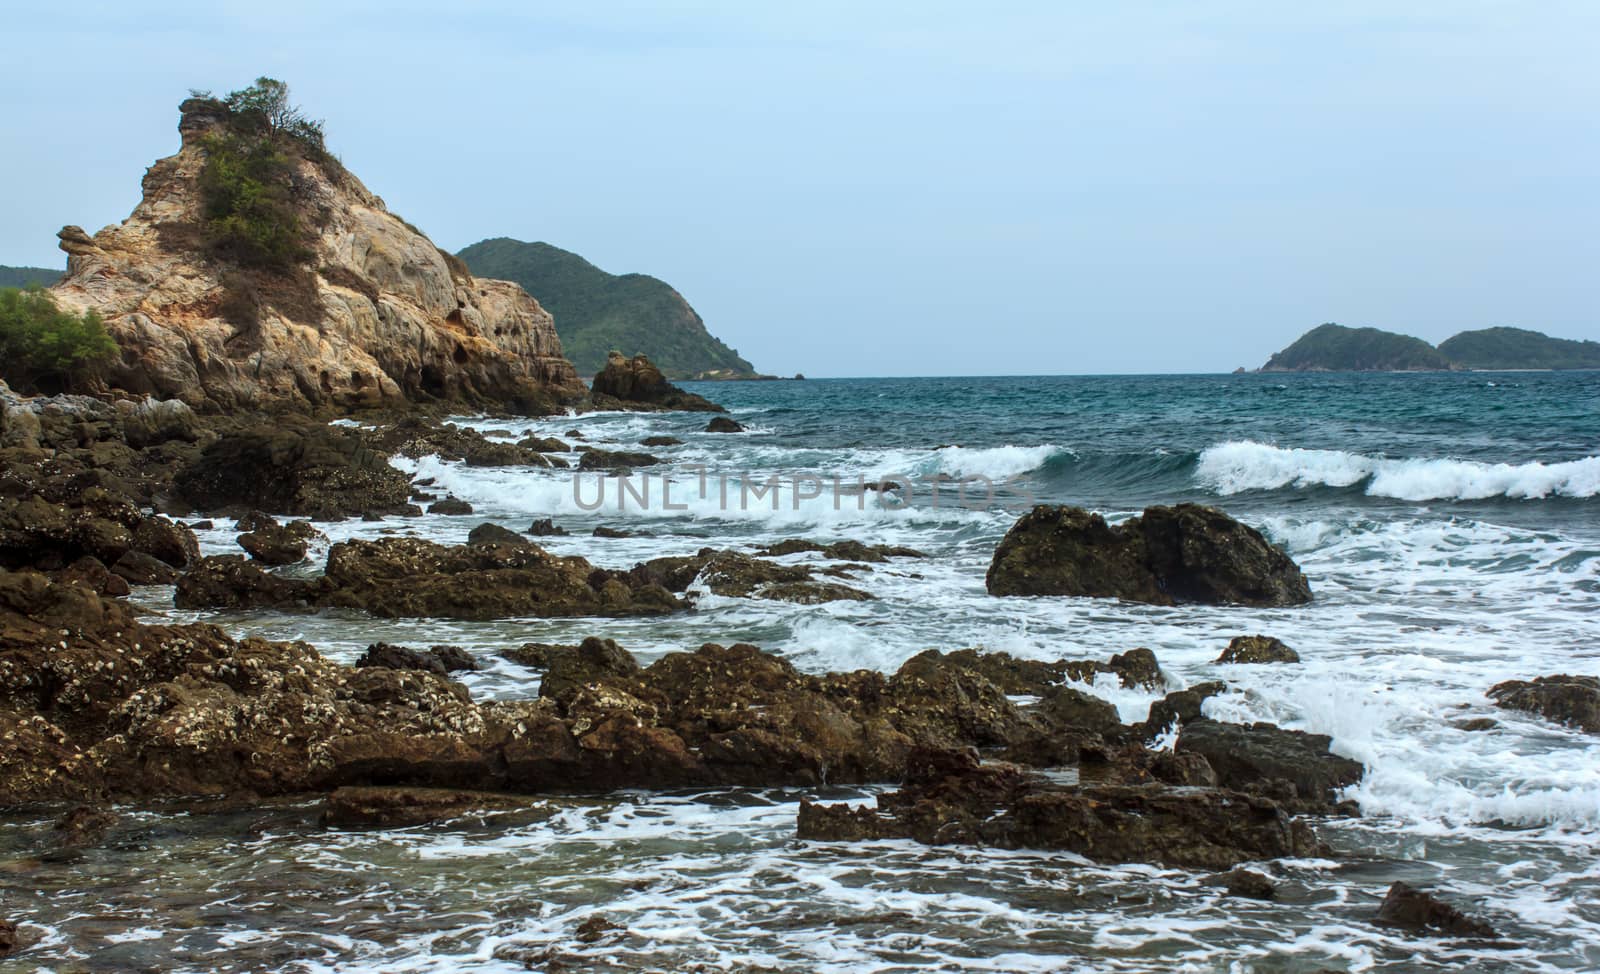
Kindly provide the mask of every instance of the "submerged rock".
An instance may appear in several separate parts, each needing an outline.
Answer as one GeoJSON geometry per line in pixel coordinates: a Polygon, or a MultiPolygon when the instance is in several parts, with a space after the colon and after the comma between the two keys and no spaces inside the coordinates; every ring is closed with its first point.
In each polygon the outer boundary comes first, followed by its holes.
{"type": "Polygon", "coordinates": [[[569,533],[563,528],[555,524],[551,518],[544,518],[533,521],[527,531],[529,535],[536,537],[559,536],[565,536],[569,533]]]}
{"type": "Polygon", "coordinates": [[[1487,694],[1499,707],[1531,713],[1592,733],[1600,733],[1600,678],[1562,674],[1542,677],[1529,681],[1505,681],[1491,688],[1487,694]]]}
{"type": "Polygon", "coordinates": [[[657,465],[661,462],[660,458],[646,453],[619,451],[608,451],[596,449],[586,449],[581,455],[578,465],[579,470],[591,471],[595,470],[612,471],[627,470],[636,467],[657,465]]]}
{"type": "Polygon", "coordinates": [[[1003,596],[1054,595],[1109,597],[1165,605],[1187,602],[1271,606],[1295,605],[1311,601],[1311,589],[1297,565],[1256,531],[1214,508],[1184,503],[1173,507],[1154,507],[1114,528],[1099,515],[1074,507],[1038,506],[1015,523],[997,548],[985,580],[989,593],[1003,596]]]}
{"type": "Polygon", "coordinates": [[[528,807],[527,799],[501,793],[436,788],[351,786],[338,788],[328,796],[322,818],[323,825],[338,828],[405,828],[463,816],[470,813],[513,811],[528,807]]]}
{"type": "Polygon", "coordinates": [[[662,372],[641,353],[630,360],[616,351],[609,353],[605,367],[595,376],[591,385],[591,400],[596,408],[647,411],[684,411],[725,412],[723,408],[698,395],[686,392],[668,382],[662,372]]]}
{"type": "Polygon", "coordinates": [[[1487,923],[1468,916],[1429,893],[1417,889],[1404,882],[1395,882],[1389,890],[1377,913],[1377,922],[1383,925],[1401,927],[1417,930],[1436,930],[1448,936],[1493,939],[1499,939],[1496,931],[1487,923]]]}
{"type": "Polygon", "coordinates": [[[840,841],[907,837],[931,845],[966,844],[1064,850],[1104,863],[1152,862],[1179,867],[1225,869],[1249,860],[1316,855],[1320,848],[1309,828],[1271,800],[1243,793],[1208,789],[1171,790],[1158,786],[1061,786],[1008,764],[983,765],[972,750],[913,751],[902,790],[879,796],[877,808],[802,802],[797,821],[800,839],[840,841]]]}
{"type": "Polygon", "coordinates": [[[288,578],[268,572],[255,563],[238,554],[203,557],[177,580],[174,602],[179,609],[225,609],[278,608],[309,604],[315,599],[319,589],[316,583],[288,578]]]}
{"type": "Polygon", "coordinates": [[[739,433],[747,431],[745,427],[731,418],[718,416],[712,419],[705,428],[704,432],[713,433],[739,433]]]}
{"type": "Polygon", "coordinates": [[[854,562],[883,563],[892,558],[927,558],[925,553],[911,547],[888,545],[869,545],[853,539],[824,544],[804,539],[787,539],[761,548],[759,553],[763,556],[776,557],[805,552],[819,553],[829,559],[854,562]]]}
{"type": "Polygon", "coordinates": [[[1297,652],[1275,637],[1261,635],[1235,636],[1215,662],[1222,663],[1254,664],[1275,663],[1299,663],[1300,658],[1297,652]]]}

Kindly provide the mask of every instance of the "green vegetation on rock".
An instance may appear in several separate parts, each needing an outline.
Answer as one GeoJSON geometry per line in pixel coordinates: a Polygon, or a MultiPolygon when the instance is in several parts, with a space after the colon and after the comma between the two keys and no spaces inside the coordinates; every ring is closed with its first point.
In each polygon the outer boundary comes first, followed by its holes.
{"type": "Polygon", "coordinates": [[[669,378],[712,377],[747,377],[755,374],[753,366],[706,330],[703,320],[677,291],[658,279],[640,274],[612,275],[579,256],[546,243],[497,238],[473,244],[458,253],[475,275],[518,283],[552,313],[564,351],[581,376],[593,376],[605,367],[608,353],[616,349],[628,356],[643,353],[669,378]]]}
{"type": "MultiPolygon", "coordinates": [[[[212,256],[238,266],[285,272],[304,262],[310,255],[305,224],[295,197],[294,169],[301,159],[323,160],[326,156],[320,123],[310,121],[288,102],[288,87],[282,82],[263,77],[250,87],[236,91],[219,100],[198,92],[193,97],[224,122],[205,138],[206,160],[199,179],[204,206],[204,240],[212,256]]],[[[194,110],[194,102],[186,103],[187,110],[194,110]]]]}
{"type": "Polygon", "coordinates": [[[1600,369],[1600,343],[1555,338],[1530,330],[1507,327],[1497,327],[1460,333],[1440,344],[1439,351],[1458,366],[1473,369],[1600,369]]]}
{"type": "Polygon", "coordinates": [[[19,392],[52,394],[78,388],[98,375],[100,367],[116,354],[118,347],[106,331],[99,316],[91,311],[81,316],[59,309],[50,294],[35,287],[30,289],[0,288],[0,377],[19,392]]]}
{"type": "Polygon", "coordinates": [[[10,266],[0,265],[0,287],[13,288],[24,288],[34,285],[44,287],[56,283],[64,274],[63,270],[20,266],[10,266]]]}
{"type": "Polygon", "coordinates": [[[1421,339],[1371,328],[1351,328],[1327,322],[1315,328],[1275,355],[1263,366],[1262,371],[1406,371],[1451,369],[1451,363],[1435,348],[1421,339]]]}
{"type": "Polygon", "coordinates": [[[1600,343],[1553,338],[1531,330],[1503,327],[1462,332],[1440,344],[1437,348],[1420,339],[1368,327],[1354,329],[1330,323],[1318,326],[1269,359],[1260,372],[1306,371],[1406,371],[1530,369],[1600,369],[1600,343]]]}

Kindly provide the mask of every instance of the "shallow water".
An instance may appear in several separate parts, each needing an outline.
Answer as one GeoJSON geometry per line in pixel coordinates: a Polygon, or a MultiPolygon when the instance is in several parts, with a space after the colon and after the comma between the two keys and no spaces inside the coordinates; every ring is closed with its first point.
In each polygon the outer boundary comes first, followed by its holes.
{"type": "MultiPolygon", "coordinates": [[[[759,643],[812,670],[895,667],[922,649],[978,646],[1044,659],[1105,656],[1143,645],[1155,650],[1173,686],[1224,677],[1234,690],[1208,703],[1208,714],[1323,732],[1370,770],[1353,794],[1365,817],[1322,826],[1336,858],[1267,866],[1283,886],[1275,904],[1227,898],[1196,873],[1147,867],[1102,868],[1059,854],[795,842],[794,813],[803,792],[742,790],[551,801],[544,816],[360,833],[321,830],[313,805],[201,814],[167,808],[132,812],[106,845],[72,861],[36,862],[49,840],[45,814],[0,816],[0,910],[42,943],[13,962],[25,970],[520,970],[554,949],[576,969],[841,970],[1589,970],[1600,968],[1600,739],[1490,707],[1483,691],[1499,680],[1600,669],[1600,374],[1522,374],[865,380],[705,385],[752,432],[730,436],[700,433],[705,416],[602,414],[528,422],[472,420],[480,429],[559,435],[576,427],[595,445],[623,449],[662,432],[687,441],[661,450],[680,511],[663,508],[658,467],[647,508],[611,488],[603,510],[584,511],[565,472],[468,468],[430,458],[404,465],[475,505],[475,515],[325,525],[332,540],[399,531],[455,542],[484,519],[519,528],[548,515],[574,535],[541,541],[612,568],[708,546],[751,546],[796,536],[914,545],[933,557],[890,562],[856,578],[878,601],[812,607],[706,596],[693,614],[653,620],[378,621],[354,615],[174,613],[168,589],[141,590],[138,598],[178,619],[207,618],[240,633],[309,640],[337,659],[351,659],[372,641],[463,644],[490,666],[464,680],[478,697],[534,695],[538,675],[494,655],[502,647],[605,633],[646,659],[707,641],[759,643]],[[1298,609],[1160,608],[1098,600],[989,598],[982,585],[990,554],[1021,506],[1033,500],[1087,504],[1117,519],[1154,502],[1216,502],[1286,545],[1309,575],[1318,601],[1298,609]],[[1369,923],[1384,890],[1397,878],[1428,886],[1502,930],[1506,946],[1413,938],[1369,923]],[[1232,634],[1277,634],[1302,654],[1300,666],[1229,666],[1212,663],[1232,634]],[[954,484],[912,484],[912,499],[833,494],[840,479],[986,476],[962,505],[954,484]],[[810,481],[741,506],[739,486],[777,474],[820,474],[820,497],[810,481]],[[591,945],[575,940],[576,926],[597,912],[624,928],[591,945]],[[592,539],[597,523],[651,532],[651,537],[592,539]],[[1452,724],[1485,715],[1499,726],[1473,733],[1452,724]]],[[[1136,720],[1156,694],[1094,686],[1136,720]]],[[[236,550],[231,530],[202,537],[209,551],[236,550]]],[[[585,473],[578,498],[592,502],[599,480],[585,473]]]]}

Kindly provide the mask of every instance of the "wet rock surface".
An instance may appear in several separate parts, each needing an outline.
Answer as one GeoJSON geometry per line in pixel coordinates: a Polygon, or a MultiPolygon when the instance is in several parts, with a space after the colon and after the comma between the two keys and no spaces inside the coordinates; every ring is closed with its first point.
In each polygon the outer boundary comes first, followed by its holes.
{"type": "Polygon", "coordinates": [[[1383,925],[1422,931],[1432,931],[1452,937],[1497,939],[1497,933],[1488,923],[1468,916],[1431,894],[1415,888],[1404,882],[1397,882],[1392,885],[1378,911],[1377,922],[1383,925]]]}
{"type": "Polygon", "coordinates": [[[1274,663],[1300,663],[1299,654],[1280,640],[1274,637],[1259,635],[1233,637],[1215,663],[1259,664],[1274,663]]]}
{"type": "Polygon", "coordinates": [[[1183,724],[1176,751],[1201,755],[1214,769],[1223,787],[1269,795],[1287,806],[1308,811],[1333,811],[1339,806],[1338,790],[1361,781],[1364,769],[1360,762],[1331,753],[1329,737],[1284,729],[1265,723],[1242,725],[1197,718],[1183,724]]]}
{"type": "Polygon", "coordinates": [[[1181,503],[1173,507],[1154,507],[1118,526],[1109,526],[1101,516],[1075,507],[1039,506],[1018,520],[998,545],[985,580],[990,594],[1005,596],[1041,595],[1107,597],[1164,605],[1187,603],[1287,606],[1311,602],[1310,586],[1295,562],[1256,531],[1214,508],[1181,503]]]}
{"type": "Polygon", "coordinates": [[[718,416],[712,419],[705,428],[704,432],[713,433],[739,433],[747,431],[745,427],[731,418],[718,416]]]}
{"type": "Polygon", "coordinates": [[[629,359],[614,351],[608,357],[605,367],[595,376],[591,386],[591,401],[597,409],[622,409],[640,411],[680,411],[725,412],[723,408],[698,395],[686,392],[668,382],[660,370],[641,354],[629,359]]]}
{"type": "Polygon", "coordinates": [[[264,564],[278,566],[292,564],[305,560],[312,542],[324,536],[307,521],[299,520],[280,525],[276,523],[261,526],[239,537],[237,542],[254,559],[264,564]]]}
{"type": "Polygon", "coordinates": [[[1506,681],[1491,688],[1487,695],[1500,707],[1539,715],[1547,719],[1593,733],[1600,733],[1600,677],[1562,674],[1542,677],[1529,681],[1506,681]]]}
{"type": "Polygon", "coordinates": [[[434,646],[422,651],[381,642],[370,645],[354,663],[355,668],[378,667],[401,670],[418,670],[442,675],[459,671],[472,671],[479,668],[475,659],[461,647],[445,645],[434,646]]]}
{"type": "Polygon", "coordinates": [[[323,825],[336,828],[405,828],[468,815],[512,811],[527,807],[527,799],[501,793],[438,788],[351,786],[336,789],[328,796],[322,818],[323,825]]]}
{"type": "Polygon", "coordinates": [[[974,844],[1013,848],[1059,849],[1105,863],[1150,862],[1194,868],[1226,869],[1244,861],[1313,855],[1321,849],[1309,827],[1269,799],[1232,791],[1116,785],[1064,786],[1009,764],[982,764],[973,750],[916,750],[908,757],[906,781],[899,791],[879,796],[877,808],[803,802],[797,819],[800,839],[843,841],[905,837],[931,845],[974,844]]]}
{"type": "Polygon", "coordinates": [[[361,515],[366,512],[409,513],[410,479],[388,463],[388,454],[365,434],[348,428],[311,424],[278,423],[224,435],[178,473],[174,486],[185,502],[200,510],[253,509],[276,515],[290,515],[325,520],[361,515]]]}

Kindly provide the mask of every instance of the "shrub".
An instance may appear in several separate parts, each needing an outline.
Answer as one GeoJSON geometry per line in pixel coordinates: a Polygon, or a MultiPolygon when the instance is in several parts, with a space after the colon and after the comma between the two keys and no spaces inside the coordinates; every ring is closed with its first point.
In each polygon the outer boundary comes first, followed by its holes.
{"type": "Polygon", "coordinates": [[[302,159],[324,164],[329,158],[325,150],[321,123],[309,120],[288,101],[288,86],[274,79],[261,78],[253,85],[212,101],[223,110],[224,124],[205,138],[206,160],[199,177],[204,213],[204,242],[210,255],[240,267],[286,272],[310,258],[309,232],[296,191],[296,167],[302,159]]]}
{"type": "Polygon", "coordinates": [[[104,328],[102,320],[93,310],[81,316],[59,309],[48,293],[35,287],[23,290],[12,288],[0,289],[0,376],[21,393],[52,393],[74,389],[99,376],[103,367],[117,353],[117,345],[104,328]]]}

